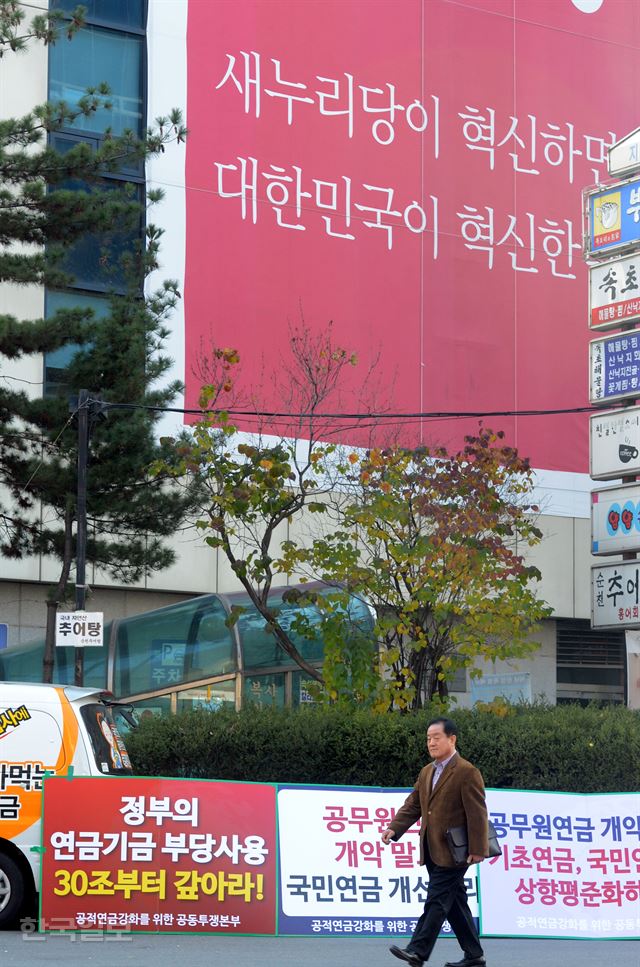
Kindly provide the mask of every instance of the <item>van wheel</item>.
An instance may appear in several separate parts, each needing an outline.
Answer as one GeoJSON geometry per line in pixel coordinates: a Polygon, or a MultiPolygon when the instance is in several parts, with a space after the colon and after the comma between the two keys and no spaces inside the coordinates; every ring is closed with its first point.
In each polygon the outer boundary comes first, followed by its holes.
{"type": "Polygon", "coordinates": [[[22,908],[25,896],[25,884],[21,870],[13,859],[4,853],[0,853],[0,929],[6,929],[14,925],[22,908]]]}

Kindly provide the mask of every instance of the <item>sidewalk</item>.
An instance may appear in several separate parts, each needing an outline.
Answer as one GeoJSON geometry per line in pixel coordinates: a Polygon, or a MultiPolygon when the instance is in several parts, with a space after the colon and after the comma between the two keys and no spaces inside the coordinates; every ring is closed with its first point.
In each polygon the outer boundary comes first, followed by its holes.
{"type": "MultiPolygon", "coordinates": [[[[187,934],[122,934],[108,938],[99,934],[73,935],[33,935],[26,937],[17,932],[0,933],[0,962],[5,964],[62,965],[67,966],[114,962],[120,967],[158,967],[159,962],[187,967],[323,967],[354,967],[395,967],[400,963],[387,952],[390,941],[362,938],[253,938],[187,934]]],[[[604,941],[497,939],[483,939],[488,967],[580,967],[611,964],[617,967],[640,967],[640,941],[604,941]]],[[[442,967],[446,960],[457,960],[462,955],[454,939],[439,939],[429,963],[430,967],[442,967]]]]}

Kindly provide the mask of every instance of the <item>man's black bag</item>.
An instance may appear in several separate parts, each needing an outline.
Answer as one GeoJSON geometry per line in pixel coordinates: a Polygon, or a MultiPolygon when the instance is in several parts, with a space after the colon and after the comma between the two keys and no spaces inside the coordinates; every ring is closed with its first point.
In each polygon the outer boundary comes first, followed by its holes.
{"type": "MultiPolygon", "coordinates": [[[[466,826],[460,826],[446,830],[445,836],[454,861],[458,865],[466,865],[468,854],[468,839],[466,826]]],[[[490,819],[488,823],[489,841],[489,857],[501,856],[502,852],[501,848],[498,842],[496,830],[490,819]]]]}

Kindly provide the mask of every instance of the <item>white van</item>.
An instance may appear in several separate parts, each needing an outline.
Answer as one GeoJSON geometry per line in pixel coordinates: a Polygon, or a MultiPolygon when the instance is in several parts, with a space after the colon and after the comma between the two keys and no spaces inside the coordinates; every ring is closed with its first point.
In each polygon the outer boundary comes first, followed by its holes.
{"type": "Polygon", "coordinates": [[[128,706],[119,706],[109,693],[95,689],[30,683],[0,682],[0,929],[11,927],[26,910],[33,911],[40,871],[42,788],[45,771],[57,775],[122,775],[131,773],[131,767],[119,726],[123,717],[129,725],[135,724],[128,706]]]}

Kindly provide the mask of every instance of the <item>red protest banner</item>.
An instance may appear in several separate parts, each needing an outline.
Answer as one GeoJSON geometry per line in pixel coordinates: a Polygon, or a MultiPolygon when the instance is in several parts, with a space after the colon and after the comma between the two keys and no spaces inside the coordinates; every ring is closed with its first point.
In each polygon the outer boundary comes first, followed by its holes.
{"type": "Polygon", "coordinates": [[[51,777],[44,782],[43,856],[41,890],[41,928],[170,931],[192,930],[217,933],[274,934],[276,901],[276,814],[275,787],[269,785],[172,779],[51,777]]]}

